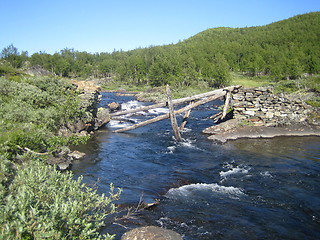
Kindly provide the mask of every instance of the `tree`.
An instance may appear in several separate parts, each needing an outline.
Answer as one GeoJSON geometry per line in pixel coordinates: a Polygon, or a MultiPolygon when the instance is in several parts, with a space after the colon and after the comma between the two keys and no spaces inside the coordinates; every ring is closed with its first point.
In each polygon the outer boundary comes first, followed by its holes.
{"type": "MultiPolygon", "coordinates": [[[[20,54],[17,48],[12,44],[7,47],[4,48],[1,53],[1,57],[10,63],[12,67],[16,68],[20,68],[22,66],[24,58],[25,57],[20,55],[20,54]]],[[[24,52],[24,56],[26,54],[26,52],[24,52]]]]}

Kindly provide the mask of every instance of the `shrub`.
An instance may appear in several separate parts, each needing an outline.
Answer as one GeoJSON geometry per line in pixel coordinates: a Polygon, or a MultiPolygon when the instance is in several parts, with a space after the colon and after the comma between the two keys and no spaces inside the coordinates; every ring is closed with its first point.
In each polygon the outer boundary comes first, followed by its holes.
{"type": "Polygon", "coordinates": [[[320,92],[320,76],[314,76],[307,78],[303,81],[303,85],[304,84],[306,88],[308,88],[313,91],[320,92]]]}
{"type": "Polygon", "coordinates": [[[13,171],[11,167],[11,162],[7,160],[7,159],[0,155],[0,202],[3,202],[4,198],[7,194],[7,186],[8,186],[13,174],[13,171]]]}
{"type": "Polygon", "coordinates": [[[274,88],[275,92],[283,92],[292,93],[299,90],[299,88],[298,83],[297,85],[298,80],[282,80],[284,81],[279,81],[274,88]]]}
{"type": "Polygon", "coordinates": [[[22,78],[20,83],[3,77],[0,80],[0,129],[2,133],[0,135],[0,152],[10,158],[14,157],[17,151],[17,145],[21,147],[27,147],[35,151],[44,151],[47,149],[53,150],[54,147],[59,147],[63,144],[67,144],[75,142],[82,139],[64,139],[60,138],[61,144],[57,143],[57,138],[54,142],[51,139],[59,128],[69,122],[74,121],[74,119],[82,117],[85,113],[81,110],[77,94],[70,84],[56,78],[42,77],[26,77],[22,78]]]}
{"type": "MultiPolygon", "coordinates": [[[[33,160],[24,165],[18,166],[16,175],[10,186],[8,195],[4,198],[0,207],[0,234],[3,239],[42,239],[46,238],[51,239],[112,239],[113,237],[109,235],[100,235],[99,230],[104,224],[104,220],[107,215],[115,212],[116,208],[112,201],[119,197],[120,191],[114,193],[112,184],[111,187],[110,196],[98,195],[96,191],[84,185],[81,177],[74,181],[71,173],[63,173],[59,172],[53,167],[38,161],[33,160]]],[[[6,166],[2,162],[0,172],[6,172],[6,166]]]]}
{"type": "Polygon", "coordinates": [[[318,107],[319,109],[320,105],[320,97],[315,97],[313,98],[312,98],[306,101],[306,103],[314,107],[318,107]]]}
{"type": "Polygon", "coordinates": [[[4,65],[0,64],[0,76],[9,75],[7,76],[18,75],[21,73],[18,70],[8,65],[4,65]]]}

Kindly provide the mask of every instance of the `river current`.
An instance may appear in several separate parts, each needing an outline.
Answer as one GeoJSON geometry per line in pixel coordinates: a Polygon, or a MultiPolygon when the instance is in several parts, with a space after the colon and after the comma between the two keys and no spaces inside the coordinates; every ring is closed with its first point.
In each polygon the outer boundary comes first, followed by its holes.
{"type": "MultiPolygon", "coordinates": [[[[218,112],[217,108],[222,102],[216,101],[198,107],[192,111],[187,125],[181,136],[186,140],[181,143],[175,143],[169,119],[165,120],[124,133],[112,133],[113,130],[132,124],[128,122],[112,121],[104,128],[96,132],[92,139],[86,144],[77,148],[87,154],[85,158],[74,163],[72,169],[76,176],[83,175],[86,183],[97,185],[99,193],[108,194],[110,182],[124,190],[118,202],[123,210],[118,217],[119,221],[107,225],[104,231],[117,235],[116,239],[120,239],[123,233],[135,227],[153,225],[171,229],[181,234],[185,240],[198,239],[320,239],[320,137],[280,137],[272,139],[243,139],[226,143],[221,145],[208,140],[206,135],[202,134],[202,130],[213,124],[209,117],[218,112]],[[134,211],[141,199],[148,204],[159,200],[159,204],[149,209],[134,211]]],[[[139,102],[130,97],[120,97],[112,93],[103,93],[102,106],[114,101],[122,103],[122,108],[132,108],[148,104],[139,102]]],[[[136,123],[167,112],[166,108],[160,108],[124,117],[136,123]]],[[[178,116],[178,122],[181,122],[182,116],[178,116]]]]}

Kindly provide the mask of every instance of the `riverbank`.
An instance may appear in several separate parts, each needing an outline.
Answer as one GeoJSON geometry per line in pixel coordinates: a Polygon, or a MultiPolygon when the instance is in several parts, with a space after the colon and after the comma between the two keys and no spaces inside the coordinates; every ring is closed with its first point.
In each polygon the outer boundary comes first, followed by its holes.
{"type": "Polygon", "coordinates": [[[118,198],[119,194],[98,195],[96,190],[85,185],[82,181],[82,177],[76,179],[72,173],[68,171],[63,173],[56,168],[64,169],[68,168],[73,159],[81,158],[81,154],[71,151],[68,147],[87,142],[89,136],[80,136],[72,131],[77,128],[72,125],[81,126],[79,119],[89,120],[90,115],[85,112],[79,98],[83,94],[67,79],[51,76],[30,76],[22,73],[21,75],[0,77],[0,119],[1,123],[0,144],[0,231],[1,239],[41,239],[45,238],[56,239],[101,239],[112,239],[112,237],[102,235],[99,231],[104,224],[106,216],[115,212],[115,206],[111,202],[118,198]],[[64,135],[65,131],[60,129],[72,130],[68,135],[64,135]]]}
{"type": "MultiPolygon", "coordinates": [[[[302,97],[297,97],[296,95],[280,93],[274,93],[273,88],[269,87],[258,87],[256,88],[241,88],[232,94],[230,104],[231,110],[229,115],[231,119],[217,124],[204,130],[203,133],[210,134],[209,139],[218,142],[224,143],[230,140],[234,140],[242,138],[270,138],[282,136],[320,136],[319,108],[306,104],[302,97]]],[[[219,117],[213,116],[214,120],[219,117]]]]}
{"type": "Polygon", "coordinates": [[[211,135],[207,138],[220,143],[226,143],[227,141],[240,139],[247,138],[251,139],[280,137],[284,136],[289,137],[315,136],[320,137],[320,126],[309,124],[295,124],[287,126],[268,127],[266,126],[243,126],[240,120],[233,119],[222,123],[208,128],[203,131],[203,133],[211,135]]]}

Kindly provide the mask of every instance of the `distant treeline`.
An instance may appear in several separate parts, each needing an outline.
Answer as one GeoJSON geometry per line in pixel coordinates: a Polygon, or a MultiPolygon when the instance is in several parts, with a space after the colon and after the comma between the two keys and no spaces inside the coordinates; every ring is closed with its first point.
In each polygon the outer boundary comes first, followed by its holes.
{"type": "Polygon", "coordinates": [[[154,46],[142,49],[138,49],[126,52],[118,51],[111,53],[98,53],[94,54],[76,51],[72,49],[64,49],[52,55],[42,52],[28,56],[27,52],[19,53],[17,49],[12,45],[2,50],[1,58],[6,60],[14,67],[20,68],[27,62],[30,66],[39,65],[57,75],[65,77],[111,77],[116,80],[138,85],[160,86],[168,83],[177,86],[197,85],[200,81],[205,82],[210,86],[222,86],[228,83],[231,71],[240,72],[251,76],[268,75],[275,80],[288,79],[297,79],[305,73],[316,74],[320,73],[320,12],[313,12],[264,26],[244,28],[219,28],[209,29],[179,43],[165,46],[154,46]]]}

